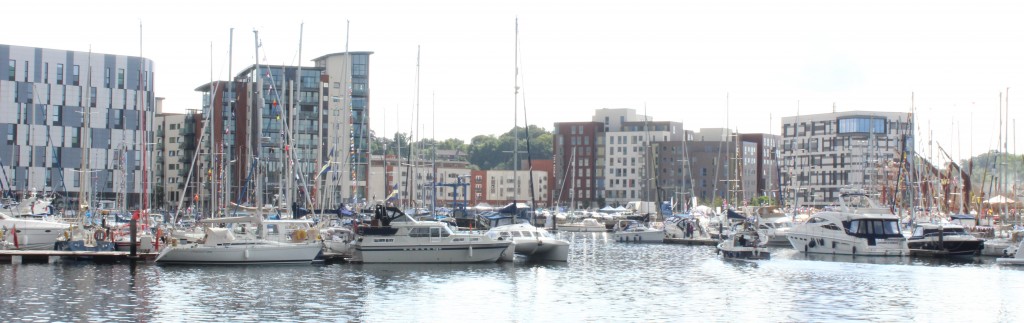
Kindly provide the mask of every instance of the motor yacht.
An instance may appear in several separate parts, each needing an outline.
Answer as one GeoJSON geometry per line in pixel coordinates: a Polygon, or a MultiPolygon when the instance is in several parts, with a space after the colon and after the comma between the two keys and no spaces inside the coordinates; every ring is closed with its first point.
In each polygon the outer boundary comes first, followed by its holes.
{"type": "Polygon", "coordinates": [[[511,240],[515,246],[515,253],[521,255],[526,256],[529,261],[567,261],[570,247],[568,241],[562,240],[555,237],[545,230],[526,223],[502,225],[493,227],[485,233],[493,239],[511,240]]]}
{"type": "Polygon", "coordinates": [[[352,242],[353,256],[349,261],[367,263],[458,263],[495,262],[513,245],[511,240],[498,240],[483,234],[459,233],[453,232],[448,224],[436,221],[418,221],[396,208],[379,205],[375,208],[374,217],[370,226],[360,226],[356,228],[357,238],[352,242]]]}
{"type": "Polygon", "coordinates": [[[950,256],[972,256],[979,253],[984,248],[985,240],[976,237],[965,230],[963,226],[956,224],[946,223],[944,224],[922,223],[917,225],[912,234],[908,239],[908,247],[911,249],[935,251],[942,252],[950,256]]]}
{"type": "Polygon", "coordinates": [[[572,232],[606,232],[607,228],[604,224],[600,222],[595,218],[578,218],[574,221],[558,225],[557,229],[561,231],[572,232]]]}
{"type": "Polygon", "coordinates": [[[15,218],[0,212],[0,241],[6,241],[11,242],[11,247],[16,246],[16,249],[30,250],[49,249],[54,249],[54,244],[61,235],[70,228],[70,224],[66,223],[46,221],[42,220],[15,218]]]}
{"type": "Polygon", "coordinates": [[[799,251],[807,253],[819,253],[853,255],[888,256],[902,256],[910,254],[907,241],[900,230],[899,218],[886,208],[881,207],[861,190],[842,190],[838,199],[838,206],[812,215],[806,222],[794,225],[787,235],[792,246],[799,251]]]}
{"type": "Polygon", "coordinates": [[[1012,258],[997,258],[996,260],[997,264],[1002,265],[1024,265],[1024,239],[1015,247],[1008,248],[1008,253],[1012,250],[1012,258]]]}
{"type": "Polygon", "coordinates": [[[619,220],[613,229],[613,236],[616,241],[623,242],[634,242],[657,243],[663,242],[665,237],[665,230],[653,228],[642,222],[634,220],[619,220]]]}
{"type": "Polygon", "coordinates": [[[769,240],[761,231],[754,229],[753,224],[745,222],[737,227],[729,237],[721,242],[717,246],[717,250],[725,259],[756,260],[766,260],[770,259],[770,253],[766,247],[769,240]]]}

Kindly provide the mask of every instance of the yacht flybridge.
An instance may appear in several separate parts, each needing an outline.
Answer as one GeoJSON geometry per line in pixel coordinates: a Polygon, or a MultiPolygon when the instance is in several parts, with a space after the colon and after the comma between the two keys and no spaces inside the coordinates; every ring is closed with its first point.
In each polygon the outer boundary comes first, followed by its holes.
{"type": "Polygon", "coordinates": [[[880,206],[862,190],[842,190],[838,202],[838,206],[812,215],[806,222],[795,225],[787,235],[789,241],[794,248],[805,253],[818,253],[852,255],[887,256],[900,256],[909,255],[907,240],[900,230],[899,219],[886,208],[880,206]]]}

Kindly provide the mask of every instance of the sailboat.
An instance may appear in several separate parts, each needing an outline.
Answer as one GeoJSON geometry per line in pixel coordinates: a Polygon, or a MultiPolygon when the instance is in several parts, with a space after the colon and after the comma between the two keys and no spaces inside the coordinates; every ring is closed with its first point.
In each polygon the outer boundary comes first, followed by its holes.
{"type": "MultiPolygon", "coordinates": [[[[254,216],[245,216],[205,219],[199,222],[206,225],[203,238],[193,243],[167,247],[161,251],[155,262],[159,264],[270,264],[311,263],[321,254],[322,244],[307,240],[305,236],[296,235],[294,240],[299,242],[282,242],[267,237],[275,232],[270,229],[270,222],[263,219],[262,208],[257,208],[254,216]]],[[[256,205],[263,205],[262,184],[257,150],[252,157],[255,173],[251,177],[255,179],[256,205]]],[[[260,93],[254,103],[263,106],[262,82],[264,75],[257,61],[254,72],[260,93]]],[[[262,134],[262,109],[253,109],[259,111],[251,122],[256,122],[256,133],[262,134]]],[[[305,234],[306,230],[295,232],[305,234]]],[[[258,32],[255,32],[258,44],[258,32]]],[[[259,45],[257,47],[257,59],[259,45]]]]}
{"type": "MultiPolygon", "coordinates": [[[[544,229],[534,225],[532,219],[523,219],[519,223],[516,218],[518,199],[514,198],[512,205],[511,223],[493,226],[487,231],[487,235],[493,238],[511,240],[515,245],[515,254],[525,256],[532,261],[567,261],[570,247],[568,241],[557,238],[544,229]]],[[[519,75],[518,58],[519,54],[518,43],[518,19],[516,25],[515,64],[516,68],[514,109],[516,124],[513,129],[515,133],[514,139],[513,162],[514,177],[518,175],[519,162],[518,153],[518,115],[519,75]]],[[[530,176],[530,195],[534,195],[532,172],[531,167],[530,176]]],[[[514,190],[518,195],[518,179],[513,179],[516,186],[514,190]]],[[[529,143],[526,151],[529,155],[529,143]]],[[[536,206],[535,200],[532,205],[536,206]]]]}

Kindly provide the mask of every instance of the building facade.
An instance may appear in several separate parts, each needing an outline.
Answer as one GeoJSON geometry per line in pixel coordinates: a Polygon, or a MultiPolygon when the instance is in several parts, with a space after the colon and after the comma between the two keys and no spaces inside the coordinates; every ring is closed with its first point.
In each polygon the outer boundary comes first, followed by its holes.
{"type": "Polygon", "coordinates": [[[98,200],[113,200],[119,208],[137,208],[146,203],[141,196],[151,194],[152,182],[145,178],[147,151],[154,145],[146,145],[153,136],[153,123],[155,114],[154,71],[153,61],[141,57],[6,45],[0,45],[0,61],[6,65],[0,72],[0,131],[6,139],[0,141],[0,159],[3,163],[5,189],[16,196],[31,191],[54,192],[63,197],[55,201],[56,207],[74,210],[84,206],[95,207],[98,200]]]}
{"type": "Polygon", "coordinates": [[[603,204],[604,183],[602,182],[605,161],[603,157],[604,147],[604,124],[600,122],[562,122],[554,124],[553,135],[553,162],[552,205],[576,209],[597,208],[603,204]]]}
{"type": "Polygon", "coordinates": [[[331,175],[322,178],[326,193],[333,198],[357,202],[365,202],[369,196],[369,162],[371,153],[370,120],[369,57],[374,52],[345,52],[329,54],[313,59],[315,66],[322,69],[320,80],[323,84],[324,109],[322,115],[323,132],[320,139],[323,148],[321,158],[332,165],[329,171],[331,175]]]}
{"type": "Polygon", "coordinates": [[[913,151],[913,118],[907,113],[864,111],[850,111],[788,117],[782,118],[781,176],[782,198],[790,205],[822,207],[833,203],[841,188],[863,188],[874,194],[881,193],[886,182],[886,165],[898,161],[902,151],[913,151]]]}
{"type": "Polygon", "coordinates": [[[658,121],[626,121],[619,124],[619,128],[613,128],[605,134],[605,201],[608,206],[621,206],[631,201],[640,201],[659,202],[670,198],[656,180],[655,173],[657,168],[656,159],[655,144],[661,142],[682,141],[685,133],[682,128],[682,124],[678,122],[658,121]]]}
{"type": "Polygon", "coordinates": [[[155,119],[155,139],[156,146],[153,151],[154,163],[153,181],[154,185],[152,208],[162,210],[175,210],[183,197],[183,192],[185,181],[180,172],[189,164],[182,163],[180,159],[182,152],[183,137],[181,133],[187,116],[183,113],[171,113],[163,112],[163,98],[157,98],[157,111],[155,119]]]}

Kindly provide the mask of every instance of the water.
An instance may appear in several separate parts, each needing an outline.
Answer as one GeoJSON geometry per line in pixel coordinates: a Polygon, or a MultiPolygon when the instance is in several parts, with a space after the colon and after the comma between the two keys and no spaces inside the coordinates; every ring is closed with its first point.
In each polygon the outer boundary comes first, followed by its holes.
{"type": "Polygon", "coordinates": [[[569,263],[527,263],[416,265],[350,264],[270,266],[174,266],[74,263],[0,265],[0,322],[105,321],[175,322],[186,321],[301,321],[305,322],[346,321],[425,321],[430,322],[503,321],[542,322],[609,321],[947,321],[995,322],[1020,320],[1024,313],[1024,269],[998,267],[990,257],[979,260],[947,260],[826,256],[807,256],[788,248],[773,249],[772,260],[756,262],[722,261],[710,246],[617,243],[604,233],[561,233],[573,243],[569,263]]]}

